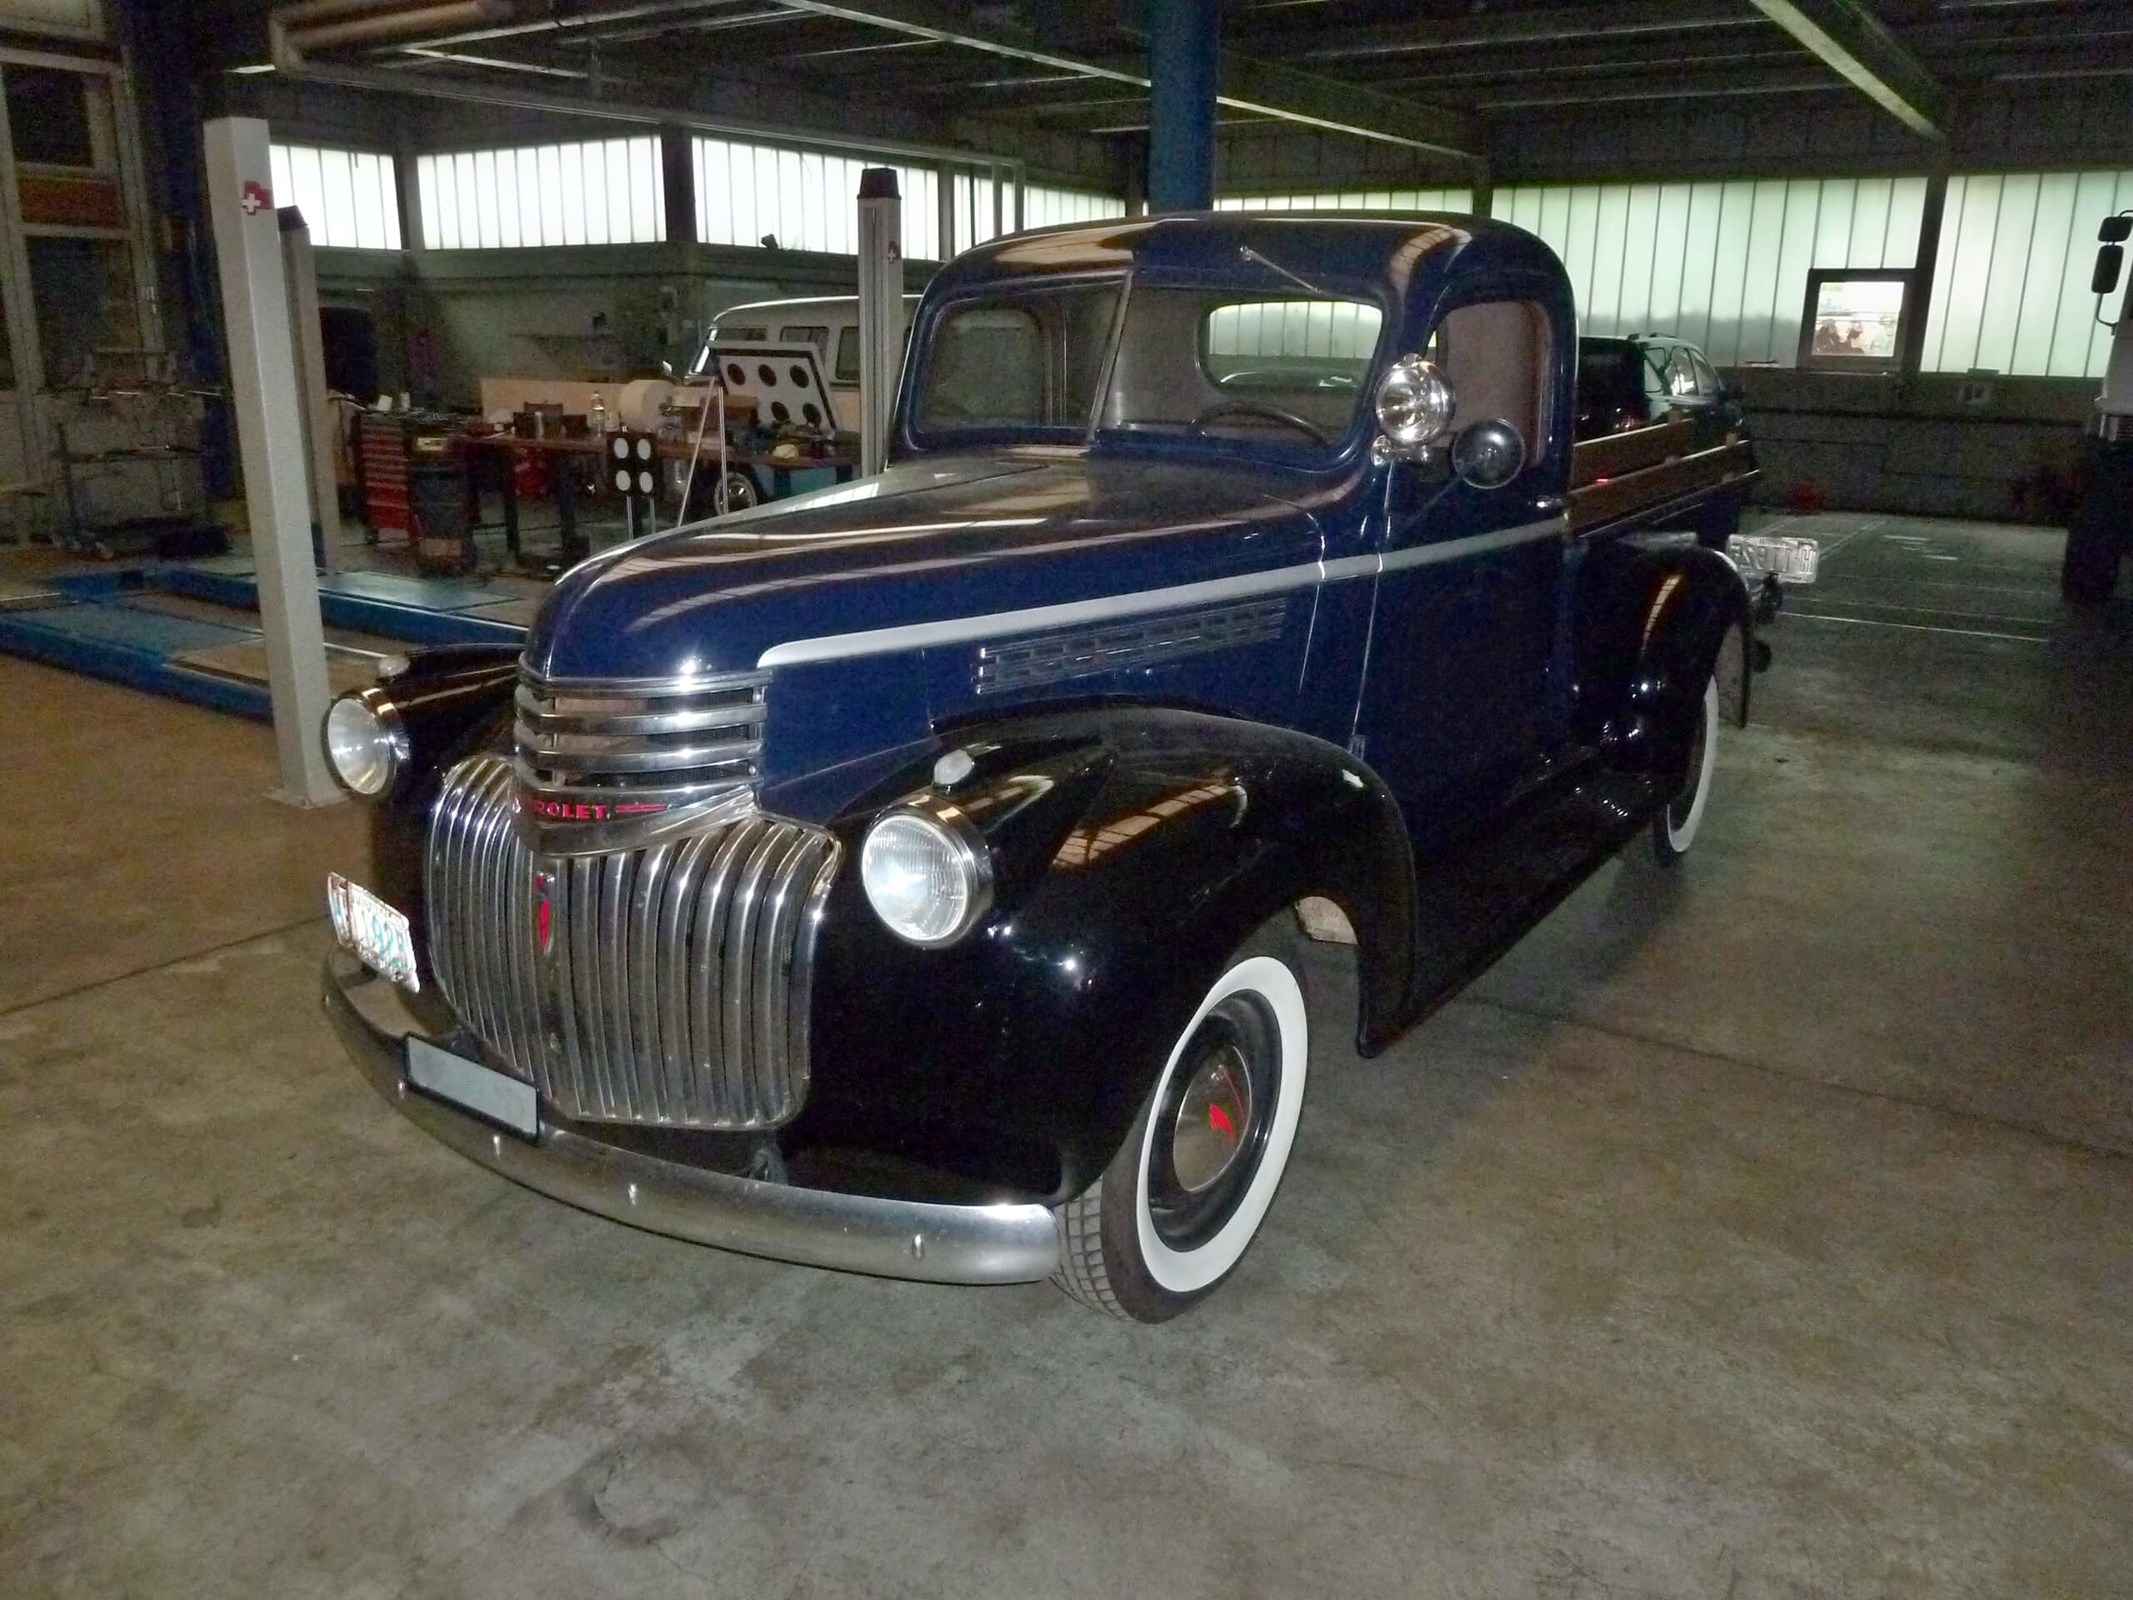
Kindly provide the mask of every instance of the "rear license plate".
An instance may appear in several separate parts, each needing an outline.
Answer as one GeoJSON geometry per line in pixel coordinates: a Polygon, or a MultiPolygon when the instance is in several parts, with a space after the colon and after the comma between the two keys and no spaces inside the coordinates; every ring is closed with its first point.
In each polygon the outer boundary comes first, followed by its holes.
{"type": "Polygon", "coordinates": [[[1740,568],[1775,574],[1783,583],[1804,585],[1815,583],[1818,569],[1819,548],[1816,539],[1790,536],[1737,534],[1728,543],[1727,550],[1740,568]]]}
{"type": "Polygon", "coordinates": [[[327,899],[337,941],[377,973],[412,991],[420,989],[410,925],[406,916],[360,886],[336,874],[328,874],[327,899]]]}
{"type": "Polygon", "coordinates": [[[532,1085],[445,1050],[411,1034],[406,1041],[406,1069],[409,1082],[428,1093],[528,1137],[536,1137],[539,1128],[537,1098],[532,1085]]]}

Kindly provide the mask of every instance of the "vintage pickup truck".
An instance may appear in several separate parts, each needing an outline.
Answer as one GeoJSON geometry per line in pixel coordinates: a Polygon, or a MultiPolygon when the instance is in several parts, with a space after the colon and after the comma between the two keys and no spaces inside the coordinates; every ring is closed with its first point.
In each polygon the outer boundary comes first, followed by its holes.
{"type": "Polygon", "coordinates": [[[332,707],[325,737],[342,780],[375,803],[374,856],[362,883],[335,877],[326,1007],[375,1087],[431,1135],[507,1177],[604,1216],[715,1246],[862,1272],[960,1283],[1053,1280],[1094,1308],[1159,1321],[1213,1291],[1257,1234],[1289,1159],[1320,1027],[1380,1052],[1633,838],[1670,862],[1698,835],[1722,716],[1746,719],[1752,618],[1743,581],[1719,551],[1640,533],[1740,484],[1739,442],[1688,452],[1672,423],[1573,445],[1575,314],[1563,267],[1538,239],[1482,218],[1191,215],[1076,226],[1001,239],[946,266],[919,306],[884,475],[611,549],[562,577],[519,650],[441,649],[332,707]],[[1357,1014],[1338,1018],[1310,1000],[1306,938],[1353,945],[1357,1014]]]}

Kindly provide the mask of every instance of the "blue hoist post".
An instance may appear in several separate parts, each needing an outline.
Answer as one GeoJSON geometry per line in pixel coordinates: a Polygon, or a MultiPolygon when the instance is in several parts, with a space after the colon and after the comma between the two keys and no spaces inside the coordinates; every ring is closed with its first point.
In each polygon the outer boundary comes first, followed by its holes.
{"type": "Polygon", "coordinates": [[[1151,210],[1196,210],[1212,207],[1214,150],[1219,62],[1220,7],[1217,0],[1153,0],[1149,7],[1149,108],[1148,201],[1151,210]]]}

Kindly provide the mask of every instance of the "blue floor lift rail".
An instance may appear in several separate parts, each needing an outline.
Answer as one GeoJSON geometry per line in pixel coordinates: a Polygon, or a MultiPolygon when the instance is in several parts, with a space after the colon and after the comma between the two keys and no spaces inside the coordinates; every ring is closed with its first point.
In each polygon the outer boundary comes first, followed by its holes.
{"type": "MultiPolygon", "coordinates": [[[[256,580],[247,562],[226,558],[193,563],[162,563],[61,575],[34,592],[0,595],[0,651],[241,715],[271,719],[269,692],[264,680],[256,580]]],[[[377,572],[348,572],[319,578],[321,618],[326,627],[412,645],[519,641],[529,603],[522,597],[467,581],[422,579],[377,572]]],[[[329,657],[357,658],[377,653],[329,643],[329,657]]]]}

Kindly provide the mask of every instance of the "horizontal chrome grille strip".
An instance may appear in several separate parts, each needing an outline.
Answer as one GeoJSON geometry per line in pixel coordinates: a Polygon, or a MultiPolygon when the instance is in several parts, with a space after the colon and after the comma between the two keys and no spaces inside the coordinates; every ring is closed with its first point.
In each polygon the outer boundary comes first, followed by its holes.
{"type": "Polygon", "coordinates": [[[1278,638],[1285,624],[1290,599],[1282,596],[1221,607],[1134,620],[1105,627],[1042,636],[980,647],[975,686],[981,694],[1041,685],[1150,666],[1278,638]]]}
{"type": "Polygon", "coordinates": [[[514,751],[523,804],[538,849],[565,855],[600,854],[674,835],[710,817],[729,817],[744,809],[733,797],[752,797],[758,775],[768,674],[757,670],[670,680],[550,680],[525,670],[515,696],[514,751]]]}
{"type": "Polygon", "coordinates": [[[533,1084],[545,1100],[568,1119],[725,1130],[768,1129],[791,1119],[804,1103],[808,1080],[808,1016],[815,931],[842,849],[831,834],[783,819],[751,813],[639,849],[571,856],[537,852],[519,822],[514,767],[498,756],[478,756],[448,773],[432,817],[425,877],[431,964],[456,1013],[505,1068],[533,1084]]]}

